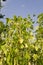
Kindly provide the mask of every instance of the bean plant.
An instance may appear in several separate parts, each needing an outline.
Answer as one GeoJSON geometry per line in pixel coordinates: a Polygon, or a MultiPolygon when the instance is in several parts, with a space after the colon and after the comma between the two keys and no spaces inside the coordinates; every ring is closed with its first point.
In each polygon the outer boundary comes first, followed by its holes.
{"type": "MultiPolygon", "coordinates": [[[[23,18],[20,16],[17,17],[16,15],[14,16],[12,17],[14,18],[6,18],[6,23],[4,24],[1,20],[0,23],[0,65],[43,65],[43,13],[39,14],[36,21],[33,21],[33,18],[29,17],[31,16],[29,14],[27,18],[23,18]]],[[[32,16],[34,17],[36,16],[32,16]]]]}

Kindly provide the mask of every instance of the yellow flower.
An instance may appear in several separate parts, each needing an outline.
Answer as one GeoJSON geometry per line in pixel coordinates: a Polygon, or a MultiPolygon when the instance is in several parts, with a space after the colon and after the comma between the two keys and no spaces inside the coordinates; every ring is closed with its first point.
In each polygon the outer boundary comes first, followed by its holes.
{"type": "Polygon", "coordinates": [[[30,31],[30,35],[33,35],[32,31],[31,33],[30,31]]]}
{"type": "Polygon", "coordinates": [[[28,48],[28,46],[29,45],[25,44],[25,48],[28,48]]]}
{"type": "Polygon", "coordinates": [[[28,64],[31,65],[30,61],[28,64]]]}
{"type": "Polygon", "coordinates": [[[24,40],[21,38],[19,40],[20,43],[23,43],[24,40]]]}
{"type": "Polygon", "coordinates": [[[38,46],[35,46],[35,50],[38,51],[39,47],[38,49],[38,46]]]}

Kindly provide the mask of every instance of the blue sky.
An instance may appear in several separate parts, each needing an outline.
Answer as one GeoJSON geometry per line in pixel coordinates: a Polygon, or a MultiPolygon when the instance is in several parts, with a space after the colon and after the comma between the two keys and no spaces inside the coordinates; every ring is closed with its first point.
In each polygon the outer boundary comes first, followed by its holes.
{"type": "Polygon", "coordinates": [[[12,17],[14,15],[25,17],[27,17],[28,14],[33,15],[34,14],[38,15],[37,14],[43,13],[43,0],[8,0],[3,4],[4,6],[2,10],[2,13],[6,15],[5,17],[12,17]]]}

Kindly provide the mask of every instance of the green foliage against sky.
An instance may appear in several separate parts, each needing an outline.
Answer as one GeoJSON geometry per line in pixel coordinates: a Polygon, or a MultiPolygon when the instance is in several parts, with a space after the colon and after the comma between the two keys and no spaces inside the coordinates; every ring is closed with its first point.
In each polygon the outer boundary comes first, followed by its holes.
{"type": "Polygon", "coordinates": [[[38,14],[37,21],[35,22],[33,22],[33,18],[32,20],[30,16],[29,17],[29,14],[27,18],[23,18],[20,16],[16,17],[18,16],[14,16],[11,20],[10,18],[6,18],[6,24],[4,24],[4,23],[0,21],[0,65],[43,65],[43,13],[39,15],[38,14]],[[34,32],[34,23],[36,23],[37,24],[38,22],[38,27],[37,25],[34,32]]]}

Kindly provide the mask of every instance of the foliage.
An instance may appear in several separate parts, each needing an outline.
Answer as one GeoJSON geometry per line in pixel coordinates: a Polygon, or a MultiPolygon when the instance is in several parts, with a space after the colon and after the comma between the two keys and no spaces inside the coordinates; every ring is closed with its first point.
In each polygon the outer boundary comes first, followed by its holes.
{"type": "Polygon", "coordinates": [[[36,24],[38,23],[38,28],[36,25],[37,28],[36,28],[34,32],[34,25],[33,21],[30,16],[29,14],[27,18],[23,18],[20,16],[16,17],[18,16],[14,16],[11,20],[10,18],[6,18],[6,24],[4,24],[4,23],[0,21],[0,65],[43,65],[43,13],[41,14],[39,14],[37,20],[38,22],[37,21],[36,24]]]}

